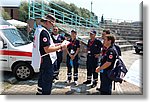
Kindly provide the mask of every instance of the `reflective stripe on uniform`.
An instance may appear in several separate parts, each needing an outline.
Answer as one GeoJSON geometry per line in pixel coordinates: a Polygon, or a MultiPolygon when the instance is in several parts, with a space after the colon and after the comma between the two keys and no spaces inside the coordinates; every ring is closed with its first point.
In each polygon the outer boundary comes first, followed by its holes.
{"type": "Polygon", "coordinates": [[[75,72],[74,77],[78,77],[78,73],[76,73],[75,72]]]}
{"type": "Polygon", "coordinates": [[[91,80],[92,76],[87,76],[87,80],[91,80]]]}
{"type": "Polygon", "coordinates": [[[42,89],[43,88],[39,87],[37,89],[37,94],[42,94],[42,89]]]}
{"type": "Polygon", "coordinates": [[[98,81],[98,79],[94,79],[94,81],[98,81]]]}

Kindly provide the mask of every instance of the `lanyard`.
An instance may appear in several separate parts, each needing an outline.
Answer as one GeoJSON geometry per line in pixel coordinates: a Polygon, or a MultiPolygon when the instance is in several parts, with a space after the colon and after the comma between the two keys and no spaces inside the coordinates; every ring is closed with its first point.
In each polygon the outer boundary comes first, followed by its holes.
{"type": "Polygon", "coordinates": [[[89,46],[92,46],[95,40],[89,42],[89,46]]]}
{"type": "Polygon", "coordinates": [[[102,52],[102,56],[106,54],[107,50],[108,50],[107,47],[103,46],[102,52]]]}
{"type": "Polygon", "coordinates": [[[73,42],[72,40],[70,44],[73,46],[75,45],[76,41],[77,40],[73,40],[73,42]]]}

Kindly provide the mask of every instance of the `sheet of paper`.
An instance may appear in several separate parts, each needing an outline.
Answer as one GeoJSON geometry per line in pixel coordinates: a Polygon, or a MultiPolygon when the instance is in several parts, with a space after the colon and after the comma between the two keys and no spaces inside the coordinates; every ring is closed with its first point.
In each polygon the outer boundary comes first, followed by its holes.
{"type": "Polygon", "coordinates": [[[67,45],[67,46],[71,43],[69,41],[65,40],[64,40],[61,45],[67,45]]]}

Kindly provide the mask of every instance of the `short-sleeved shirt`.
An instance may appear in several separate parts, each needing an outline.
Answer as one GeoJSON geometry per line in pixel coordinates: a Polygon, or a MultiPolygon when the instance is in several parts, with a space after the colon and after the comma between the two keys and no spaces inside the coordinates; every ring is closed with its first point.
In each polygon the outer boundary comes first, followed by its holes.
{"type": "Polygon", "coordinates": [[[110,46],[107,50],[105,54],[103,56],[101,60],[101,67],[104,63],[108,62],[112,62],[110,66],[107,68],[103,70],[108,70],[113,68],[116,58],[116,53],[114,49],[113,50],[113,46],[110,46]]]}
{"type": "Polygon", "coordinates": [[[88,54],[94,55],[95,54],[99,54],[101,51],[102,46],[103,46],[100,40],[96,39],[94,41],[88,40],[88,46],[87,44],[88,54]]]}
{"type": "Polygon", "coordinates": [[[60,35],[60,33],[57,38],[56,40],[53,36],[54,35],[52,31],[52,33],[51,36],[53,40],[54,43],[62,43],[65,39],[65,37],[60,35]]]}
{"type": "Polygon", "coordinates": [[[45,49],[44,51],[44,47],[49,46],[50,46],[50,37],[48,32],[44,30],[42,30],[40,36],[40,54],[42,55],[46,54],[45,49]]]}
{"type": "Polygon", "coordinates": [[[117,51],[119,56],[121,56],[121,50],[119,46],[115,44],[114,43],[114,47],[115,47],[117,51]]]}
{"type": "Polygon", "coordinates": [[[69,39],[71,40],[67,40],[71,43],[67,46],[67,48],[70,54],[74,55],[76,52],[78,47],[79,48],[80,48],[80,44],[79,40],[75,39],[76,40],[69,39]]]}
{"type": "MultiPolygon", "coordinates": [[[[60,33],[57,38],[56,40],[54,37],[54,35],[52,31],[51,38],[52,38],[54,43],[57,44],[58,43],[62,43],[65,39],[65,37],[60,35],[60,33]]],[[[58,59],[60,63],[61,61],[62,63],[63,51],[56,51],[57,55],[57,61],[58,59]]]]}

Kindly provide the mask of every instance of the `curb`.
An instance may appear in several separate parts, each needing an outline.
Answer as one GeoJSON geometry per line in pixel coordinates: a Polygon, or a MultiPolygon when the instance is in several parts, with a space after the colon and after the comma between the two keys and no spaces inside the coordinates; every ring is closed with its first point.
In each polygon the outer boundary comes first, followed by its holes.
{"type": "Polygon", "coordinates": [[[13,78],[9,78],[8,80],[5,80],[11,84],[13,84],[17,82],[17,79],[15,77],[11,77],[13,78]]]}

